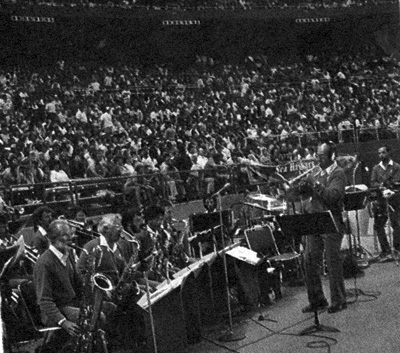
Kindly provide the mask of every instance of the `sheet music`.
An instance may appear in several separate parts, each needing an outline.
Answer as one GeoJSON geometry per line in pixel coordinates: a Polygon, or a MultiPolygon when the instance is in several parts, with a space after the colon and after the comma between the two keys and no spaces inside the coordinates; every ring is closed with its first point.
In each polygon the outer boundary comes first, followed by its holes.
{"type": "Polygon", "coordinates": [[[259,257],[258,256],[256,252],[244,247],[238,246],[226,252],[226,254],[254,266],[258,265],[263,262],[264,259],[259,257]]]}

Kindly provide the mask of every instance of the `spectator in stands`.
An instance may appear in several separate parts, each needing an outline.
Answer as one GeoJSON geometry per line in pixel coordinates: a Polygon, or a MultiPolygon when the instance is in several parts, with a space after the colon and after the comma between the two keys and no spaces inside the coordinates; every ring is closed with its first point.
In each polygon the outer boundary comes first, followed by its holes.
{"type": "Polygon", "coordinates": [[[110,107],[106,107],[102,115],[100,116],[99,121],[99,122],[101,125],[102,130],[107,134],[111,134],[113,132],[114,126],[113,119],[111,113],[111,109],[110,107]]]}
{"type": "Polygon", "coordinates": [[[186,183],[189,176],[189,172],[192,166],[192,162],[188,154],[187,154],[185,145],[183,143],[179,143],[177,146],[178,151],[177,155],[173,158],[173,163],[176,169],[180,172],[180,176],[183,182],[186,183]]]}
{"type": "Polygon", "coordinates": [[[223,162],[223,155],[219,153],[214,152],[208,161],[204,168],[204,179],[207,185],[207,193],[211,194],[224,185],[229,181],[229,174],[227,173],[227,169],[223,162]]]}
{"type": "Polygon", "coordinates": [[[160,172],[162,173],[168,189],[168,195],[171,200],[175,200],[177,199],[181,200],[186,197],[186,191],[178,169],[174,166],[173,161],[173,157],[170,155],[165,157],[163,162],[160,167],[160,172]]]}
{"type": "Polygon", "coordinates": [[[50,169],[50,181],[54,183],[63,182],[68,182],[70,179],[65,171],[60,168],[61,166],[61,162],[56,160],[52,163],[52,167],[50,169]]]}
{"type": "Polygon", "coordinates": [[[92,159],[87,168],[86,172],[86,176],[89,178],[103,178],[106,176],[107,170],[103,160],[103,155],[101,150],[95,150],[91,155],[92,159]]]}
{"type": "Polygon", "coordinates": [[[69,167],[72,179],[82,179],[86,177],[87,164],[81,154],[81,150],[76,150],[73,155],[69,163],[69,167]]]}
{"type": "Polygon", "coordinates": [[[9,167],[7,167],[4,171],[2,176],[3,182],[4,185],[7,186],[16,185],[21,183],[21,178],[19,170],[19,165],[17,157],[15,154],[10,154],[8,158],[9,163],[9,167]]]}
{"type": "Polygon", "coordinates": [[[19,183],[22,184],[29,184],[31,185],[35,183],[34,178],[30,161],[28,157],[25,157],[20,161],[18,169],[19,179],[20,179],[19,183]]]}

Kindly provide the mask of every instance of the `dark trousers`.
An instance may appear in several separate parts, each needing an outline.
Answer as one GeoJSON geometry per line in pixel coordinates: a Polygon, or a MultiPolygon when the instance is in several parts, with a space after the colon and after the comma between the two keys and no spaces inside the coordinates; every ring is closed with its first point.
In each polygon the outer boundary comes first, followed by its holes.
{"type": "Polygon", "coordinates": [[[388,254],[391,252],[391,248],[388,239],[385,228],[388,218],[390,219],[390,224],[392,228],[393,244],[393,248],[398,251],[400,251],[400,207],[396,208],[396,209],[389,206],[389,210],[381,213],[376,213],[374,219],[374,229],[377,235],[380,244],[381,250],[383,254],[388,254]]]}
{"type": "Polygon", "coordinates": [[[324,234],[316,236],[307,236],[305,240],[305,277],[309,302],[312,305],[322,301],[326,300],[322,287],[321,276],[323,260],[323,253],[325,249],[325,255],[329,279],[331,305],[339,305],[344,303],[346,299],[343,271],[343,263],[340,251],[341,243],[343,238],[343,234],[333,233],[331,234],[324,234]]]}

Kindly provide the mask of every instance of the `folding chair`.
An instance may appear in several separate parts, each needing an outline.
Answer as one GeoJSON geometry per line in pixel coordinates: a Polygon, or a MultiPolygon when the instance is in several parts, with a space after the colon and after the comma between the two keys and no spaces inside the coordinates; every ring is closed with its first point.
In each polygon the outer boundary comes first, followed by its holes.
{"type": "Polygon", "coordinates": [[[53,332],[62,328],[58,326],[44,326],[41,321],[40,309],[37,303],[37,299],[35,289],[32,281],[27,281],[19,284],[20,297],[21,303],[28,319],[33,329],[38,335],[37,341],[38,340],[43,338],[43,343],[37,351],[37,353],[41,353],[43,348],[49,340],[53,332]]]}

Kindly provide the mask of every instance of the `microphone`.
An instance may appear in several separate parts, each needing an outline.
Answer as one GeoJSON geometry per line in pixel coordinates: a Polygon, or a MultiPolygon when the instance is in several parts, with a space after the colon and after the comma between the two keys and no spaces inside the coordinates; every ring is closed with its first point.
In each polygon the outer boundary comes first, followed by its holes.
{"type": "Polygon", "coordinates": [[[89,254],[88,250],[84,248],[82,248],[73,243],[67,242],[69,243],[66,243],[67,246],[73,249],[78,250],[83,252],[87,255],[89,254]]]}
{"type": "Polygon", "coordinates": [[[218,195],[223,191],[232,185],[230,183],[226,183],[223,187],[211,196],[212,199],[213,197],[218,195]]]}

